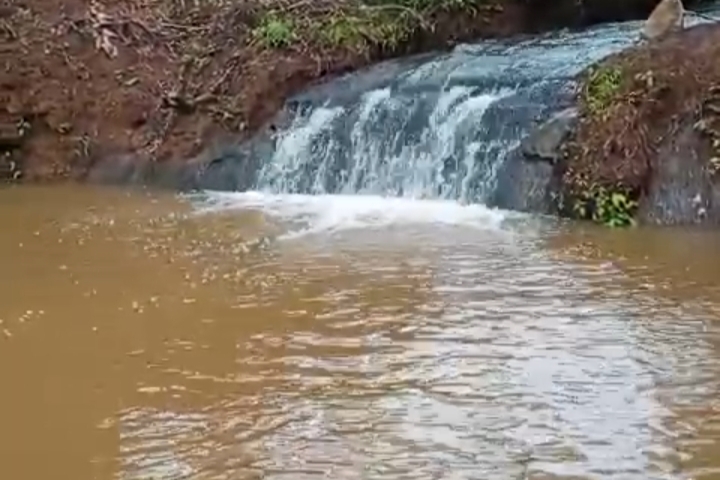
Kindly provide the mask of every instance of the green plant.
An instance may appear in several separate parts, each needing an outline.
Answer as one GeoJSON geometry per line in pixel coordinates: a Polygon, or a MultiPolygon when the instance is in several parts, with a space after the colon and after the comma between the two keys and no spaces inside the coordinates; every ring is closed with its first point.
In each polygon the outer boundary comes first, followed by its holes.
{"type": "Polygon", "coordinates": [[[413,31],[419,24],[423,22],[422,18],[409,11],[400,11],[393,14],[386,12],[371,12],[369,14],[366,29],[366,35],[372,43],[393,49],[397,47],[411,35],[413,31]]]}
{"type": "Polygon", "coordinates": [[[273,11],[262,16],[258,25],[252,31],[252,37],[268,48],[282,48],[290,46],[298,37],[292,20],[273,11]]]}
{"type": "Polygon", "coordinates": [[[584,96],[585,102],[591,113],[595,114],[604,110],[610,103],[617,94],[620,89],[622,80],[622,73],[620,69],[616,67],[605,66],[596,69],[590,72],[585,88],[584,96]]]}
{"type": "Polygon", "coordinates": [[[619,191],[612,191],[602,187],[598,187],[587,190],[585,190],[575,196],[572,207],[573,213],[578,218],[591,220],[597,223],[605,225],[609,227],[621,227],[634,226],[635,222],[633,217],[637,207],[637,202],[627,193],[619,191]]]}
{"type": "Polygon", "coordinates": [[[413,29],[420,24],[420,19],[413,13],[405,10],[389,11],[383,9],[361,8],[353,14],[335,15],[322,24],[319,30],[320,41],[330,45],[356,49],[361,49],[373,44],[391,48],[397,47],[411,34],[413,29]]]}
{"type": "Polygon", "coordinates": [[[366,24],[361,18],[353,15],[346,15],[344,16],[336,15],[327,20],[320,28],[319,33],[322,41],[332,46],[339,46],[351,48],[357,47],[364,42],[367,35],[366,24]]]}
{"type": "Polygon", "coordinates": [[[341,46],[346,48],[361,49],[373,45],[393,49],[401,45],[418,30],[432,31],[435,27],[433,23],[433,14],[441,10],[464,10],[474,15],[478,12],[478,6],[486,0],[365,0],[354,7],[328,17],[318,26],[311,27],[321,42],[333,46],[341,46]]]}

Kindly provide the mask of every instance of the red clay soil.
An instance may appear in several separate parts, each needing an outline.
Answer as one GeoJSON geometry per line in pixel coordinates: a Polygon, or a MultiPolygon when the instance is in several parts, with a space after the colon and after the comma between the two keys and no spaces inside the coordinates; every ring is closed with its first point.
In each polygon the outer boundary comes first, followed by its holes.
{"type": "MultiPolygon", "coordinates": [[[[247,2],[221,9],[207,1],[215,9],[188,7],[184,10],[158,12],[161,1],[139,0],[90,4],[83,0],[6,0],[0,7],[0,120],[4,133],[22,124],[31,127],[22,150],[24,180],[36,181],[81,174],[95,158],[112,153],[132,152],[140,159],[157,161],[194,156],[208,140],[224,135],[240,135],[258,128],[277,111],[287,96],[319,78],[361,67],[375,58],[348,51],[298,47],[267,50],[251,42],[249,24],[253,13],[247,2]]],[[[461,37],[510,33],[516,21],[512,22],[513,8],[489,11],[485,20],[465,29],[448,24],[461,37]]]]}
{"type": "Polygon", "coordinates": [[[568,162],[564,177],[564,184],[572,190],[585,189],[594,184],[631,191],[640,196],[648,188],[660,145],[673,138],[674,133],[689,120],[693,122],[703,121],[697,128],[705,125],[704,131],[716,130],[719,111],[711,111],[720,92],[720,25],[703,25],[683,31],[658,42],[641,45],[605,60],[595,69],[614,69],[621,77],[616,91],[602,109],[591,111],[587,86],[581,100],[581,118],[573,140],[569,144],[566,154],[568,162]]]}
{"type": "MultiPolygon", "coordinates": [[[[437,29],[417,33],[395,50],[326,48],[301,41],[282,49],[264,49],[250,34],[262,2],[215,0],[206,2],[155,0],[130,0],[121,2],[74,0],[0,0],[0,176],[20,177],[29,182],[82,176],[93,162],[105,155],[131,153],[140,161],[161,161],[192,158],[207,143],[222,136],[243,137],[261,126],[279,109],[286,97],[320,78],[346,72],[386,57],[445,47],[461,41],[527,32],[547,27],[588,23],[588,11],[585,6],[599,1],[564,1],[573,8],[559,8],[557,20],[545,0],[495,0],[482,2],[475,14],[442,11],[432,20],[437,29]]],[[[654,0],[603,2],[611,20],[646,13],[655,4],[654,0]]],[[[283,6],[288,9],[321,3],[301,0],[283,6]]]]}

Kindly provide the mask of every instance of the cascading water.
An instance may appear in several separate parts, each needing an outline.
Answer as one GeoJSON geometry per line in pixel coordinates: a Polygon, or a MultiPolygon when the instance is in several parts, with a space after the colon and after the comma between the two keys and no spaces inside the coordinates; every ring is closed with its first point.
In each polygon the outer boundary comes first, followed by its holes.
{"type": "Polygon", "coordinates": [[[459,200],[464,203],[485,203],[496,188],[496,171],[532,125],[568,103],[572,94],[572,78],[588,64],[629,45],[637,39],[637,24],[623,24],[577,33],[559,33],[535,39],[510,42],[486,42],[458,47],[454,52],[400,68],[394,79],[382,74],[383,66],[333,82],[291,100],[295,115],[288,127],[277,135],[272,157],[263,162],[254,189],[275,193],[338,194],[361,194],[411,198],[459,200]],[[353,91],[351,81],[363,84],[363,90],[353,91]]]}
{"type": "MultiPolygon", "coordinates": [[[[278,148],[271,162],[260,172],[259,187],[279,192],[307,193],[320,194],[334,192],[346,194],[374,194],[418,198],[469,198],[472,175],[476,173],[476,156],[501,146],[500,142],[485,141],[464,138],[471,129],[481,130],[483,114],[495,101],[513,94],[511,89],[500,89],[491,93],[473,94],[471,87],[455,86],[438,95],[434,107],[416,139],[408,140],[414,133],[407,130],[417,107],[405,98],[393,96],[390,86],[364,94],[358,106],[357,118],[346,137],[328,135],[327,131],[333,131],[333,121],[343,121],[345,110],[340,107],[313,110],[308,119],[297,118],[298,127],[290,130],[280,138],[278,148]]],[[[488,168],[480,168],[480,172],[489,172],[488,168]]]]}
{"type": "MultiPolygon", "coordinates": [[[[546,198],[535,200],[532,195],[543,196],[550,175],[548,163],[515,162],[520,142],[536,124],[573,103],[576,75],[590,64],[637,42],[641,21],[600,26],[579,32],[556,32],[542,36],[459,46],[450,53],[425,55],[390,62],[322,84],[290,99],[271,129],[264,131],[238,149],[222,153],[200,181],[202,189],[214,190],[252,191],[240,196],[216,195],[208,200],[215,205],[272,209],[277,214],[281,203],[295,215],[301,210],[344,218],[349,214],[338,212],[338,204],[363,215],[380,215],[385,208],[399,208],[400,202],[378,203],[377,199],[446,201],[464,205],[486,205],[508,209],[543,211],[546,198]],[[520,181],[510,166],[519,164],[522,172],[520,181]],[[333,200],[322,201],[329,194],[333,200]]],[[[390,215],[393,219],[407,214],[408,203],[402,203],[403,215],[390,215]]]]}

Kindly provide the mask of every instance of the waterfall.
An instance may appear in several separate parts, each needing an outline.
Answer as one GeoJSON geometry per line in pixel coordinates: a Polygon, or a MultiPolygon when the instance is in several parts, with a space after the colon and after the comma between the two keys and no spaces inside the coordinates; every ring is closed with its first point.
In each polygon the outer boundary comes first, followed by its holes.
{"type": "Polygon", "coordinates": [[[570,102],[573,96],[573,77],[589,64],[636,42],[638,25],[634,22],[600,27],[582,32],[557,32],[536,38],[486,42],[460,46],[452,52],[390,62],[321,85],[289,100],[285,113],[291,119],[273,137],[269,155],[261,161],[252,189],[268,193],[325,195],[336,194],[451,200],[467,203],[486,203],[497,187],[497,171],[530,128],[570,102]]]}
{"type": "MultiPolygon", "coordinates": [[[[488,173],[501,158],[502,146],[496,142],[474,138],[473,131],[481,136],[485,127],[482,122],[484,114],[493,103],[512,94],[513,90],[505,89],[474,95],[469,87],[456,86],[439,96],[425,126],[414,141],[408,142],[402,128],[411,121],[416,109],[412,99],[393,96],[388,87],[363,94],[357,108],[358,112],[346,138],[335,136],[336,122],[343,122],[345,110],[339,107],[321,107],[312,111],[307,118],[299,117],[287,131],[281,134],[273,156],[260,172],[258,187],[278,192],[324,194],[337,192],[347,194],[374,194],[418,198],[468,198],[474,176],[487,182],[488,173]],[[497,151],[487,165],[482,165],[481,158],[493,148],[497,151]]],[[[422,96],[414,101],[422,102],[422,96]]]]}
{"type": "Polygon", "coordinates": [[[572,32],[560,31],[541,36],[489,41],[459,46],[452,51],[390,61],[325,82],[290,98],[273,123],[244,144],[217,153],[199,180],[201,211],[238,208],[259,210],[287,224],[293,235],[412,223],[492,229],[513,215],[508,211],[541,212],[552,211],[547,190],[553,171],[548,163],[523,161],[518,147],[534,126],[574,103],[577,74],[593,63],[636,43],[642,22],[625,22],[572,32]]]}

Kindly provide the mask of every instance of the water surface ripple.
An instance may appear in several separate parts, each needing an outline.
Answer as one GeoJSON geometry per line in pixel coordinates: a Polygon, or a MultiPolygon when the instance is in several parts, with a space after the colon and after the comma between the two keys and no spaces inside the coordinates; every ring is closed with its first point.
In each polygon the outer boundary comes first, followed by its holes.
{"type": "Polygon", "coordinates": [[[47,202],[18,216],[13,240],[3,236],[5,275],[38,271],[32,282],[3,282],[0,316],[11,336],[0,341],[0,377],[3,383],[0,471],[7,478],[43,468],[32,455],[58,460],[53,470],[76,478],[265,479],[707,479],[720,478],[720,460],[714,455],[720,434],[720,391],[718,310],[716,236],[690,239],[686,234],[643,231],[616,234],[548,223],[498,225],[486,215],[447,222],[460,206],[447,204],[442,223],[429,218],[388,224],[375,217],[376,227],[342,219],[354,227],[289,236],[276,235],[285,223],[259,209],[197,215],[151,215],[143,199],[130,215],[86,213],[88,199],[76,200],[78,213],[52,220],[53,208],[67,210],[73,202],[49,194],[47,202]],[[274,240],[262,249],[238,249],[238,245],[268,233],[274,240]],[[44,310],[44,318],[17,322],[14,312],[44,310]],[[37,254],[18,258],[17,243],[37,254]],[[492,226],[477,228],[477,218],[492,226]]]}

